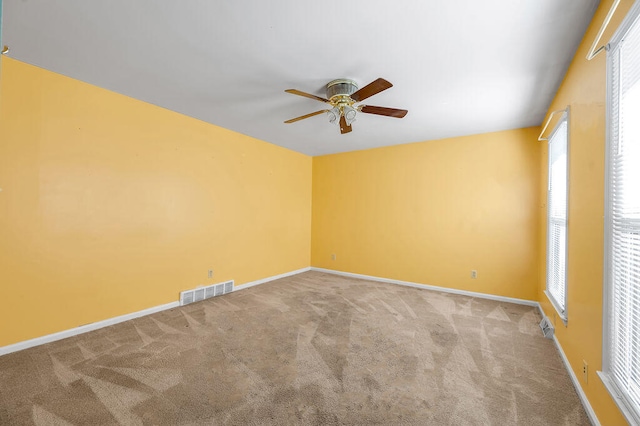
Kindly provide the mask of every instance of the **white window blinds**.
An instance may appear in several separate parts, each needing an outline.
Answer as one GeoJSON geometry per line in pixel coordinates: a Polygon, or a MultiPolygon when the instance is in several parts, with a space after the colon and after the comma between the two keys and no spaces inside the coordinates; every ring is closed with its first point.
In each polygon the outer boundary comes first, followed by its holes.
{"type": "Polygon", "coordinates": [[[565,113],[549,139],[548,184],[547,244],[547,295],[554,305],[562,319],[566,321],[566,285],[567,235],[567,154],[568,132],[567,114],[565,113]]]}
{"type": "Polygon", "coordinates": [[[609,129],[607,152],[606,251],[605,279],[606,299],[605,309],[604,376],[605,384],[620,397],[622,411],[633,424],[640,419],[640,113],[640,23],[638,19],[640,8],[635,5],[613,40],[608,56],[609,112],[609,129]]]}

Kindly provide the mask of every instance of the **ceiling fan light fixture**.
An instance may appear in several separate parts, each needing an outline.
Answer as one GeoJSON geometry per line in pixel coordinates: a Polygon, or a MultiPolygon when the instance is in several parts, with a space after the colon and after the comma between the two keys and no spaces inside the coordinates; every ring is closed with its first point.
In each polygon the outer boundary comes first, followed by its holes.
{"type": "Polygon", "coordinates": [[[340,109],[336,106],[333,107],[333,108],[327,111],[328,118],[330,123],[338,124],[341,113],[340,109]]]}
{"type": "Polygon", "coordinates": [[[348,126],[349,125],[350,126],[352,122],[354,122],[357,114],[356,109],[351,106],[347,105],[346,105],[344,106],[343,107],[343,114],[346,120],[348,126]]]}

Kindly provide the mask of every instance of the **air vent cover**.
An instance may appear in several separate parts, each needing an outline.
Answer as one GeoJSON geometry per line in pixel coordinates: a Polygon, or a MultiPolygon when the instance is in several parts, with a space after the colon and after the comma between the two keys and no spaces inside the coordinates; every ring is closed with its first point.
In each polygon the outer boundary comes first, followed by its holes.
{"type": "Polygon", "coordinates": [[[199,287],[191,290],[187,290],[180,293],[180,306],[222,295],[233,291],[234,287],[234,280],[229,281],[217,284],[213,284],[205,287],[199,287]]]}
{"type": "Polygon", "coordinates": [[[539,325],[542,331],[545,338],[552,339],[554,334],[554,330],[553,326],[546,316],[544,317],[540,323],[539,325]]]}

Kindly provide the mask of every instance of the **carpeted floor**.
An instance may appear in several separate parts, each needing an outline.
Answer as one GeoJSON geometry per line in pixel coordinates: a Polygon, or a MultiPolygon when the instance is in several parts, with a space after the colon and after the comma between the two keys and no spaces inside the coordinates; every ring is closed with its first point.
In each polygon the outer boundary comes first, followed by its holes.
{"type": "Polygon", "coordinates": [[[313,272],[309,272],[145,317],[75,337],[0,357],[0,425],[214,425],[335,425],[586,425],[590,423],[552,341],[542,338],[536,308],[313,272]]]}

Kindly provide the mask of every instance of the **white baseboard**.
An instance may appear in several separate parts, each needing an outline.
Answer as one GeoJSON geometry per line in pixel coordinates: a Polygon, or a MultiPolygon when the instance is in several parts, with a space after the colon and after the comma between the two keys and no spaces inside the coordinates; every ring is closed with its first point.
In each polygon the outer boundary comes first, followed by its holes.
{"type": "MultiPolygon", "coordinates": [[[[63,339],[85,333],[133,319],[174,308],[179,307],[179,301],[177,301],[120,316],[111,318],[93,323],[66,330],[9,345],[0,348],[0,356],[63,339]]],[[[309,267],[305,268],[262,279],[240,285],[234,287],[234,291],[245,289],[274,280],[309,271],[309,267]]]]}
{"type": "MultiPolygon", "coordinates": [[[[573,384],[585,410],[593,426],[602,426],[582,387],[576,375],[557,338],[554,333],[553,340],[573,384]]],[[[539,303],[538,308],[541,315],[544,319],[546,316],[541,306],[539,303]]]]}
{"type": "Polygon", "coordinates": [[[601,424],[598,419],[595,412],[592,407],[584,391],[567,358],[560,344],[555,335],[554,334],[553,339],[562,359],[566,369],[567,370],[580,399],[585,410],[593,426],[600,426],[601,424]]]}
{"type": "Polygon", "coordinates": [[[95,330],[112,325],[158,312],[174,308],[180,306],[178,301],[153,307],[143,310],[104,320],[51,334],[28,340],[5,346],[0,348],[0,356],[14,352],[63,339],[95,330]]]}
{"type": "Polygon", "coordinates": [[[277,275],[254,281],[242,284],[234,287],[234,291],[242,290],[245,289],[262,284],[279,279],[299,274],[305,272],[309,271],[313,268],[308,267],[304,268],[277,275]]]}
{"type": "Polygon", "coordinates": [[[536,301],[501,296],[482,293],[455,289],[430,285],[390,279],[366,275],[314,267],[310,270],[344,276],[400,285],[423,289],[462,295],[479,298],[524,305],[533,306],[538,306],[538,302],[536,301]]]}

